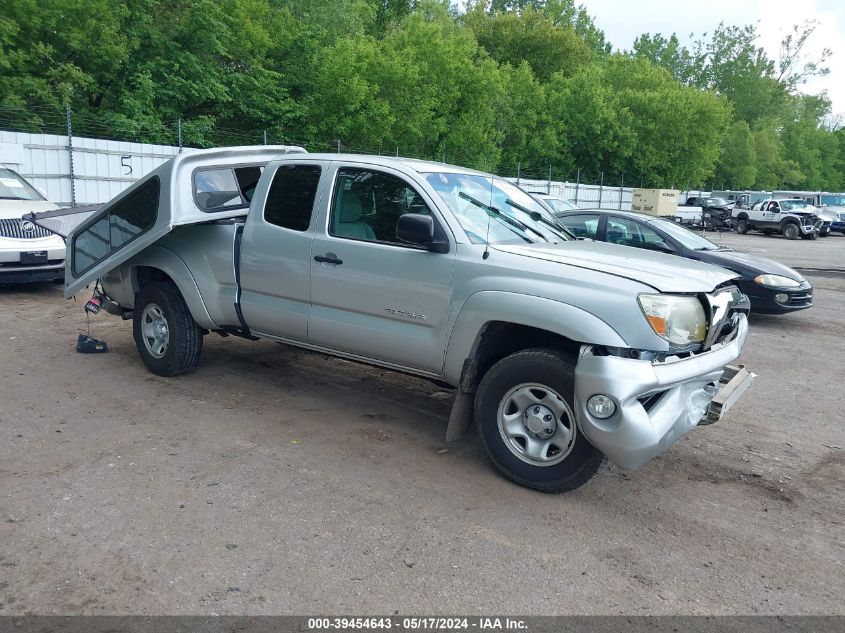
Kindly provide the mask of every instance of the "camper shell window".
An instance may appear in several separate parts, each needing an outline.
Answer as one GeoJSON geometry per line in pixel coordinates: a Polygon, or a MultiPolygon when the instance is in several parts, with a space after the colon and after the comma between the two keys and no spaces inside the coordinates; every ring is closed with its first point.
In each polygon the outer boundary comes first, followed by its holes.
{"type": "Polygon", "coordinates": [[[209,213],[248,207],[263,170],[263,165],[247,165],[243,166],[208,167],[195,170],[193,174],[193,195],[196,205],[201,211],[209,213]]]}
{"type": "Polygon", "coordinates": [[[72,262],[74,275],[79,275],[134,240],[154,226],[158,214],[160,190],[160,181],[157,176],[152,178],[132,192],[118,201],[101,215],[91,224],[77,233],[73,239],[72,262]]]}

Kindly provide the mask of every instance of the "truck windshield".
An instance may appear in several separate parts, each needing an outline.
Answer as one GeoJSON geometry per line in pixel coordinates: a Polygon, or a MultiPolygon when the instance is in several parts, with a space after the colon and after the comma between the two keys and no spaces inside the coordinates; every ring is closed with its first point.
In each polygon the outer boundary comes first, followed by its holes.
{"type": "Polygon", "coordinates": [[[493,177],[475,174],[438,172],[423,174],[426,179],[438,193],[455,216],[473,243],[522,243],[571,241],[575,238],[559,225],[553,216],[531,196],[507,181],[493,177]]]}
{"type": "Polygon", "coordinates": [[[27,200],[32,200],[43,201],[45,198],[32,186],[15,172],[7,168],[0,167],[0,199],[27,200]]]}
{"type": "Polygon", "coordinates": [[[786,211],[805,208],[809,206],[807,202],[803,200],[797,199],[792,199],[788,200],[781,200],[780,203],[781,207],[786,211]]]}

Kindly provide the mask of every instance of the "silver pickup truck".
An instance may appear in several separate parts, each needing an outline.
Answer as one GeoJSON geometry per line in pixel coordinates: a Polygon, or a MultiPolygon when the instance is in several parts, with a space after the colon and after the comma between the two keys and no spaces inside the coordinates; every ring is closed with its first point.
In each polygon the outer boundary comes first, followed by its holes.
{"type": "Polygon", "coordinates": [[[697,424],[713,421],[713,399],[725,410],[751,380],[749,372],[722,371],[740,355],[746,337],[748,304],[730,271],[693,261],[602,243],[578,240],[557,224],[549,209],[507,181],[466,168],[409,159],[337,154],[310,154],[293,147],[250,147],[188,152],[161,166],[71,230],[67,241],[66,296],[70,296],[99,279],[95,292],[109,311],[132,319],[138,353],[152,372],[169,377],[192,371],[199,362],[204,336],[211,333],[275,340],[445,382],[457,389],[446,439],[459,438],[474,422],[493,465],[512,481],[547,492],[567,491],[586,483],[610,459],[625,469],[639,467],[668,448],[697,424]]]}

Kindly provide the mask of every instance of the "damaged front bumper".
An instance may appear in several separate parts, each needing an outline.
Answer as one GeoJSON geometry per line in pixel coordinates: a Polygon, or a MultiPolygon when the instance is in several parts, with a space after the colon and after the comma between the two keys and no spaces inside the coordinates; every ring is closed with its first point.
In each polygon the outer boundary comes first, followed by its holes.
{"type": "Polygon", "coordinates": [[[670,447],[698,423],[711,423],[725,412],[749,385],[754,376],[743,369],[726,382],[722,382],[726,366],[740,356],[748,331],[746,316],[741,314],[735,337],[717,349],[683,359],[659,362],[596,354],[591,346],[582,350],[575,372],[575,400],[579,427],[589,441],[624,470],[640,467],[670,447]],[[590,397],[599,394],[610,396],[616,405],[615,413],[607,419],[599,419],[591,414],[586,405],[590,397]],[[719,411],[710,411],[714,398],[719,406],[719,411]],[[729,388],[730,394],[721,393],[729,388]]]}

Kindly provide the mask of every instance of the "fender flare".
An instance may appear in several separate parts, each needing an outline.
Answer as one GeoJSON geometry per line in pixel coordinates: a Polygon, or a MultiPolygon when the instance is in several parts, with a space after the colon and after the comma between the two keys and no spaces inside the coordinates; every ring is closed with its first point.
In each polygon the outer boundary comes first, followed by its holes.
{"type": "Polygon", "coordinates": [[[494,322],[503,322],[532,327],[560,335],[576,342],[617,347],[629,347],[622,336],[596,315],[569,304],[533,295],[501,291],[480,291],[470,296],[462,306],[448,337],[444,360],[444,378],[451,384],[460,385],[465,361],[473,356],[487,326],[494,322]]]}
{"type": "Polygon", "coordinates": [[[133,309],[134,307],[134,297],[140,289],[136,269],[140,267],[146,267],[158,269],[167,275],[175,284],[179,290],[193,318],[200,327],[211,330],[220,328],[210,316],[196,282],[187,265],[177,254],[166,248],[155,244],[148,247],[133,257],[125,265],[130,269],[133,291],[133,309]]]}

